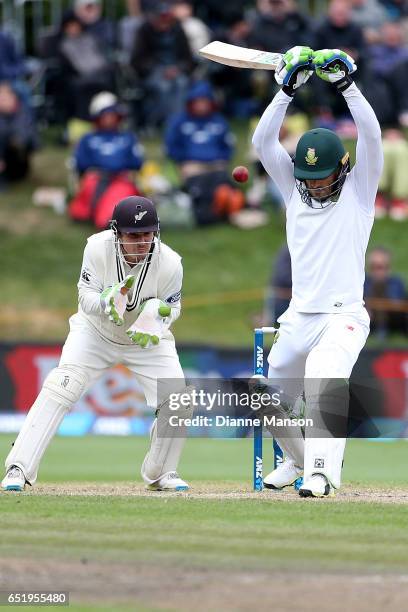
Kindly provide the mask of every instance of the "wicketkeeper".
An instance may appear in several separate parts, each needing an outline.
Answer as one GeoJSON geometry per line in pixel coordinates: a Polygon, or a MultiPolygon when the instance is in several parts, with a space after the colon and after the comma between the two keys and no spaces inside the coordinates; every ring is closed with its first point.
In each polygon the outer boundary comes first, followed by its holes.
{"type": "MultiPolygon", "coordinates": [[[[287,240],[291,257],[293,285],[291,302],[288,309],[278,320],[280,324],[279,336],[269,355],[269,378],[298,380],[300,393],[305,378],[306,407],[308,403],[308,379],[321,380],[320,392],[325,395],[324,380],[348,379],[369,333],[369,317],[363,302],[365,254],[374,219],[374,203],[383,162],[380,127],[373,110],[353,81],[352,75],[357,69],[352,57],[337,49],[314,51],[307,47],[295,47],[285,54],[274,76],[282,87],[264,113],[254,134],[253,142],[263,166],[279,188],[286,205],[287,240]],[[344,97],[358,130],[355,166],[350,168],[349,156],[337,135],[330,130],[319,128],[308,131],[300,138],[293,161],[279,142],[278,136],[287,109],[299,87],[314,73],[344,97]]],[[[299,492],[302,497],[326,496],[340,487],[341,471],[346,437],[317,437],[307,430],[304,442],[302,437],[283,437],[277,440],[285,452],[286,460],[263,480],[266,487],[279,489],[291,484],[304,473],[304,483],[299,492]]]]}
{"type": "MultiPolygon", "coordinates": [[[[184,378],[170,327],[180,314],[183,269],[180,256],[160,240],[159,221],[154,204],[145,197],[133,196],[120,201],[114,209],[111,229],[95,234],[89,238],[85,249],[78,287],[79,293],[79,311],[70,318],[70,332],[64,345],[59,366],[48,375],[5,462],[7,473],[2,482],[3,490],[22,491],[27,483],[35,484],[41,458],[64,417],[93,382],[110,367],[118,363],[125,365],[133,372],[143,389],[148,405],[155,408],[164,401],[151,430],[151,445],[142,467],[142,476],[148,487],[154,490],[184,490],[189,487],[176,473],[184,441],[181,430],[167,437],[166,389],[181,391],[184,386],[184,378]]],[[[185,407],[185,417],[191,416],[191,408],[185,407]]]]}

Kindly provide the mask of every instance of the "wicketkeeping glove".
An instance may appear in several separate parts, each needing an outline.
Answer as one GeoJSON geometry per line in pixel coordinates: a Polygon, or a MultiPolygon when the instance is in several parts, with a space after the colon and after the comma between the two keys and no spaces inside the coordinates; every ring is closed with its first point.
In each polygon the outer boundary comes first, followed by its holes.
{"type": "Polygon", "coordinates": [[[101,301],[104,312],[112,322],[119,326],[123,325],[124,321],[123,316],[126,310],[128,290],[132,288],[135,280],[135,276],[128,275],[123,281],[115,285],[104,290],[101,295],[101,301]]]}
{"type": "Polygon", "coordinates": [[[356,71],[357,67],[352,57],[343,51],[336,49],[324,49],[313,52],[313,63],[315,67],[316,74],[322,79],[335,85],[337,89],[341,92],[348,88],[353,81],[350,75],[356,71]]]}
{"type": "Polygon", "coordinates": [[[308,80],[313,72],[312,60],[313,50],[308,47],[297,46],[292,48],[284,54],[275,72],[275,79],[278,84],[282,85],[282,90],[288,95],[293,96],[296,90],[308,80]]]}
{"type": "Polygon", "coordinates": [[[138,317],[131,327],[126,332],[132,342],[138,345],[142,348],[147,348],[150,344],[157,345],[162,337],[168,326],[166,319],[171,314],[171,307],[167,305],[161,300],[153,297],[143,304],[141,311],[138,317]]]}

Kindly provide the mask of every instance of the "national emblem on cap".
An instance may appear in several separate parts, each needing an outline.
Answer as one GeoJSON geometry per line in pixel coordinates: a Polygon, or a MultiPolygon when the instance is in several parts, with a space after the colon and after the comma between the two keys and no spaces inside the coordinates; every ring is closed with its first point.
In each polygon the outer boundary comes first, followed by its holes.
{"type": "Polygon", "coordinates": [[[318,158],[315,154],[316,152],[314,148],[308,148],[307,153],[305,157],[305,159],[308,165],[312,165],[314,166],[318,160],[318,158]]]}

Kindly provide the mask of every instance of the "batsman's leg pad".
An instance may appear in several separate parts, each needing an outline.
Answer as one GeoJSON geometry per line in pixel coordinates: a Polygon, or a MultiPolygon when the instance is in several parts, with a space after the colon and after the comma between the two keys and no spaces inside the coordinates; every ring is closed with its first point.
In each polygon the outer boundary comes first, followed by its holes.
{"type": "Polygon", "coordinates": [[[43,387],[25,419],[23,426],[5,462],[6,470],[12,465],[16,465],[22,469],[27,480],[31,485],[36,481],[39,464],[44,453],[65,415],[80,397],[87,386],[88,382],[87,376],[75,367],[61,366],[52,370],[44,382],[43,387]]]}
{"type": "Polygon", "coordinates": [[[341,480],[341,475],[346,439],[344,438],[306,438],[305,443],[305,455],[304,478],[306,482],[312,475],[317,473],[322,474],[326,477],[329,483],[336,489],[340,488],[341,480]]]}
{"type": "Polygon", "coordinates": [[[343,378],[305,378],[306,416],[314,424],[306,426],[305,453],[305,481],[313,474],[318,473],[325,475],[331,485],[335,488],[340,488],[342,466],[347,433],[349,402],[349,391],[348,380],[343,378]]]}
{"type": "Polygon", "coordinates": [[[178,393],[172,393],[167,400],[162,403],[156,412],[157,416],[152,426],[150,434],[150,448],[142,464],[141,473],[143,480],[148,484],[152,484],[158,480],[165,473],[177,470],[178,465],[185,442],[187,432],[187,428],[181,419],[187,419],[192,418],[194,408],[193,404],[190,400],[190,394],[193,388],[191,387],[183,387],[179,394],[187,400],[182,403],[177,400],[178,393]],[[176,405],[180,407],[174,409],[176,405]]]}

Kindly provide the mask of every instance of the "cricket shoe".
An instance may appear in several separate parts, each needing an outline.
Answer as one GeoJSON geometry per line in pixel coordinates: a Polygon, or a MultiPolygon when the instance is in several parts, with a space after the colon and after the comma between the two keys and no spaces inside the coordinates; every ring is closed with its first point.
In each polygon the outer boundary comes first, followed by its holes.
{"type": "Polygon", "coordinates": [[[294,461],[290,459],[286,459],[274,470],[264,478],[264,484],[265,488],[278,490],[291,485],[303,474],[303,470],[294,465],[294,461]]]}
{"type": "Polygon", "coordinates": [[[2,490],[7,491],[23,491],[25,487],[26,481],[23,471],[17,466],[13,465],[8,470],[5,477],[2,481],[1,486],[2,490]]]}
{"type": "Polygon", "coordinates": [[[179,477],[178,473],[174,471],[165,474],[158,480],[151,484],[147,486],[148,489],[154,491],[186,491],[189,489],[189,485],[179,477]]]}
{"type": "Polygon", "coordinates": [[[333,496],[334,494],[333,489],[324,474],[319,474],[314,474],[308,479],[307,479],[299,489],[299,495],[302,497],[320,497],[333,496]]]}

